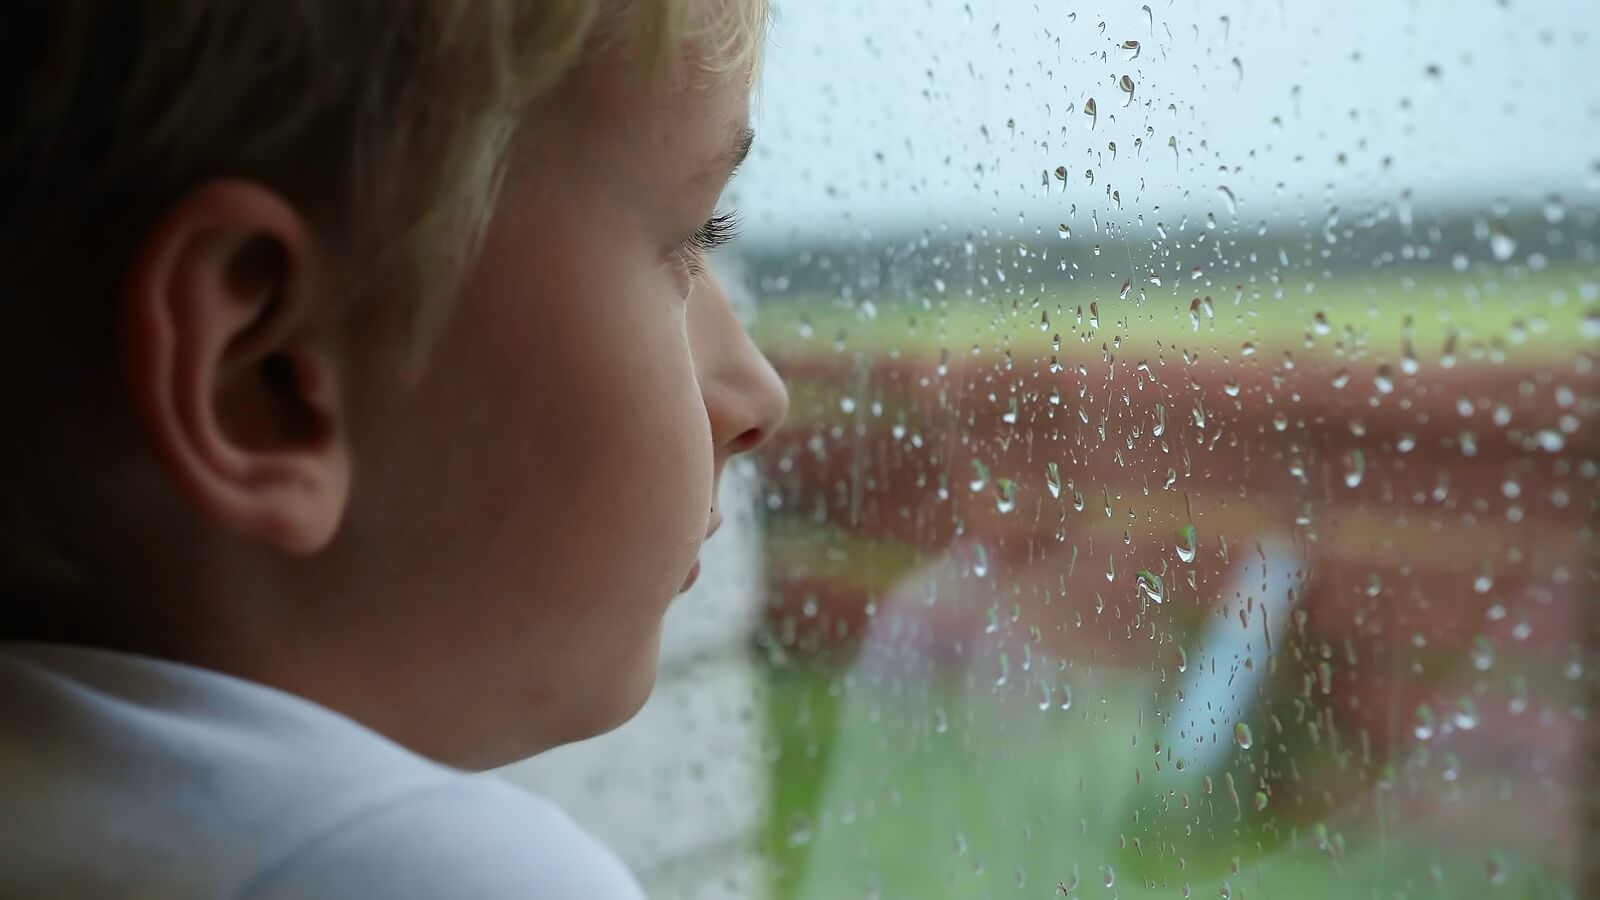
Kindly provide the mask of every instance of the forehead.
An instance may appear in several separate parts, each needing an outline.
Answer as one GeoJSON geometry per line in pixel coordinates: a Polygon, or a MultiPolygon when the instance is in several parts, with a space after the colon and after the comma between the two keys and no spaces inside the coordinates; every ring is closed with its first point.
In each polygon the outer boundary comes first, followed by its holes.
{"type": "Polygon", "coordinates": [[[579,68],[553,100],[568,149],[581,154],[584,159],[654,171],[670,169],[690,178],[706,165],[727,154],[728,147],[748,124],[752,75],[748,70],[711,76],[685,62],[665,64],[648,73],[631,63],[604,61],[579,68]]]}

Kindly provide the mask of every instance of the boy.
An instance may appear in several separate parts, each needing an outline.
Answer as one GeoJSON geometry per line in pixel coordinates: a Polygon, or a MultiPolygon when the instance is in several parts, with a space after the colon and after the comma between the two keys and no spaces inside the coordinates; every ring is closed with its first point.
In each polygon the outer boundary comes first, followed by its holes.
{"type": "Polygon", "coordinates": [[[697,549],[720,521],[715,485],[726,460],[761,444],[780,423],[788,400],[773,371],[748,342],[702,262],[733,230],[714,204],[749,146],[748,91],[766,16],[763,0],[180,0],[39,2],[8,6],[0,174],[6,429],[0,660],[0,797],[0,897],[633,898],[641,892],[614,859],[548,806],[495,781],[465,775],[611,728],[628,718],[649,694],[664,605],[695,578],[697,549]]]}

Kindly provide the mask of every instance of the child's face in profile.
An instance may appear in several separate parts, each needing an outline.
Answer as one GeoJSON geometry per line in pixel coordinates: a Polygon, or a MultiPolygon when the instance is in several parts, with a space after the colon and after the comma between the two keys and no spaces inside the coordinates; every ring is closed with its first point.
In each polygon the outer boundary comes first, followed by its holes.
{"type": "Polygon", "coordinates": [[[575,74],[520,153],[475,270],[455,300],[417,388],[358,414],[352,502],[327,557],[356,639],[345,652],[362,658],[347,683],[307,685],[341,705],[369,708],[367,721],[436,756],[475,766],[499,763],[616,725],[636,711],[653,685],[661,619],[668,604],[692,579],[702,543],[723,519],[716,486],[728,459],[763,442],[783,419],[788,397],[773,370],[747,339],[719,285],[687,249],[712,215],[724,185],[749,144],[747,77],[660,77],[648,84],[632,68],[593,65],[575,74]],[[375,677],[397,697],[393,707],[373,709],[359,696],[375,677]]]}
{"type": "MultiPolygon", "coordinates": [[[[774,371],[750,343],[702,254],[727,234],[716,203],[749,146],[749,68],[713,76],[699,47],[677,46],[658,67],[637,65],[644,44],[703,41],[741,58],[715,26],[755,29],[764,2],[653,4],[566,4],[487,8],[457,18],[454,4],[419,4],[376,39],[321,94],[322,50],[284,53],[307,80],[266,81],[253,63],[221,68],[230,78],[180,79],[191,56],[249,60],[279,32],[222,27],[201,14],[170,14],[211,50],[160,40],[122,86],[120,48],[103,72],[92,60],[99,45],[123,47],[114,22],[28,16],[86,30],[82,81],[46,104],[7,164],[19,178],[37,164],[48,177],[20,194],[58,199],[66,211],[43,218],[41,249],[72,244],[72,266],[49,257],[24,268],[41,286],[37,310],[20,303],[7,405],[29,438],[8,459],[52,461],[5,495],[8,604],[0,612],[0,637],[84,644],[189,663],[286,690],[338,711],[434,759],[477,768],[503,763],[619,725],[642,705],[653,684],[662,614],[693,578],[702,544],[724,519],[716,487],[729,459],[764,442],[782,422],[789,401],[774,371]],[[461,274],[445,263],[468,244],[469,201],[500,171],[487,157],[512,123],[517,133],[480,247],[461,274]],[[539,90],[538,104],[505,123],[508,106],[539,90]],[[440,285],[463,275],[447,298],[399,278],[440,285]],[[418,184],[372,184],[397,169],[418,184]],[[503,43],[487,39],[507,27],[526,31],[503,43]],[[239,119],[247,133],[201,124],[239,119]]],[[[355,14],[335,4],[281,22],[285,41],[343,30],[351,43],[368,39],[355,14]]]]}

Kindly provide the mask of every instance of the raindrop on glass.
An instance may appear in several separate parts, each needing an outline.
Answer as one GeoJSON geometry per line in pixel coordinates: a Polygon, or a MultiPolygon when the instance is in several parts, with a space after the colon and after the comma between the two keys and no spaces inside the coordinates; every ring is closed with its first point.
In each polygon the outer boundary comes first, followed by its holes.
{"type": "Polygon", "coordinates": [[[1508,262],[1514,255],[1517,248],[1516,241],[1504,225],[1496,224],[1490,228],[1489,238],[1491,251],[1496,261],[1501,262],[1508,262]]]}
{"type": "Polygon", "coordinates": [[[1179,528],[1177,543],[1175,549],[1180,560],[1185,563],[1192,563],[1196,556],[1196,530],[1194,525],[1189,524],[1179,528]]]}
{"type": "Polygon", "coordinates": [[[1239,722],[1234,725],[1233,735],[1235,743],[1242,749],[1248,750],[1252,748],[1253,744],[1253,734],[1249,725],[1243,722],[1239,722]]]}
{"type": "Polygon", "coordinates": [[[1413,732],[1418,740],[1427,741],[1436,733],[1436,721],[1432,709],[1426,704],[1420,704],[1416,711],[1413,732]]]}
{"type": "Polygon", "coordinates": [[[1149,570],[1139,570],[1136,580],[1140,590],[1145,598],[1157,604],[1163,603],[1166,598],[1165,584],[1162,578],[1149,570]]]}

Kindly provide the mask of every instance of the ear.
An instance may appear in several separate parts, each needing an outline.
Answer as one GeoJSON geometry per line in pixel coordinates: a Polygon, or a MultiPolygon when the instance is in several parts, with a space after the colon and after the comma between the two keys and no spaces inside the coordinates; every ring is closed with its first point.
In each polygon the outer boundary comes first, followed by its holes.
{"type": "Polygon", "coordinates": [[[336,532],[350,493],[351,462],[340,400],[343,372],[327,270],[312,232],[297,211],[277,194],[249,180],[226,179],[209,182],[182,198],[145,237],[132,264],[121,300],[118,341],[124,378],[140,421],[168,474],[205,517],[221,528],[294,554],[312,554],[325,546],[336,532]]]}

